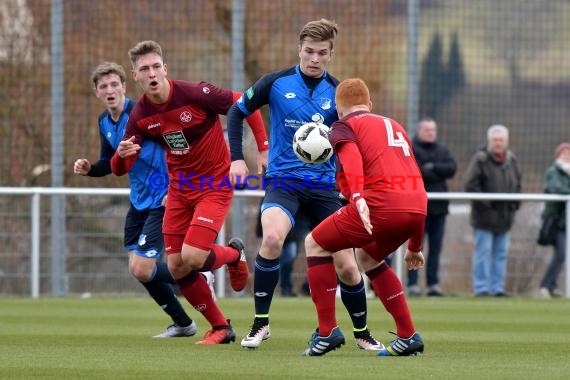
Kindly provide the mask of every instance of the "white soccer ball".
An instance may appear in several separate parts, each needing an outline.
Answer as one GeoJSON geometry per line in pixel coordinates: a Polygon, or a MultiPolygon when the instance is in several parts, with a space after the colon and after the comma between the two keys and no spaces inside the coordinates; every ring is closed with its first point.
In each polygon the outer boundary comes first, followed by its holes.
{"type": "Polygon", "coordinates": [[[327,161],[333,154],[333,149],[328,139],[329,128],[324,124],[312,122],[309,122],[302,125],[294,134],[292,146],[296,155],[302,162],[312,164],[321,164],[327,161]]]}

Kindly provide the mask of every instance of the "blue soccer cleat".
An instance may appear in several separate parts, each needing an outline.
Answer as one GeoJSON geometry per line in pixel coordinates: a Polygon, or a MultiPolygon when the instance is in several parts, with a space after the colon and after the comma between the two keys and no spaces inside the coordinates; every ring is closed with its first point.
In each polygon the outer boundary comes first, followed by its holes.
{"type": "Polygon", "coordinates": [[[424,352],[424,344],[422,338],[420,334],[416,332],[410,338],[406,339],[398,337],[389,344],[383,349],[379,350],[377,354],[379,356],[405,356],[418,355],[424,352]]]}
{"type": "Polygon", "coordinates": [[[321,337],[318,332],[318,330],[313,333],[309,342],[309,347],[303,352],[302,356],[321,356],[325,354],[330,351],[334,350],[340,347],[345,344],[345,339],[343,334],[337,325],[331,332],[327,337],[321,337]]]}

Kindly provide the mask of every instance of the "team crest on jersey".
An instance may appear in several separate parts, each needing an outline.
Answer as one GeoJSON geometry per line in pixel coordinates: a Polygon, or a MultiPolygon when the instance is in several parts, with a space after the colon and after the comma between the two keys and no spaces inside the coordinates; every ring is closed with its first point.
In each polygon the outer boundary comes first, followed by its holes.
{"type": "Polygon", "coordinates": [[[183,111],[180,115],[180,120],[185,123],[189,123],[190,122],[192,118],[192,114],[191,113],[187,111],[183,111]]]}
{"type": "Polygon", "coordinates": [[[203,87],[202,91],[203,91],[204,94],[208,94],[210,93],[210,89],[207,87],[203,87]]]}
{"type": "Polygon", "coordinates": [[[107,132],[107,138],[111,138],[112,134],[111,132],[107,132]]]}
{"type": "Polygon", "coordinates": [[[330,109],[331,107],[331,103],[332,103],[331,99],[327,98],[319,98],[319,105],[321,109],[326,110],[330,109]]]}

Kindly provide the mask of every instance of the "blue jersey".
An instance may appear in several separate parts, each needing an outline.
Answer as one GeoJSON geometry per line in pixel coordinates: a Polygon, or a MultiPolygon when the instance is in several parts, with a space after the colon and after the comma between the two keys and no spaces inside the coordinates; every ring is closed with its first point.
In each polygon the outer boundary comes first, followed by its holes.
{"type": "MultiPolygon", "coordinates": [[[[164,150],[160,146],[148,139],[143,144],[137,159],[128,174],[130,183],[130,199],[132,204],[136,209],[141,211],[149,209],[155,209],[160,207],[163,199],[167,192],[167,183],[168,179],[166,167],[166,162],[164,150]]],[[[101,140],[101,146],[100,161],[110,161],[123,137],[129,116],[135,102],[127,97],[123,111],[118,121],[114,122],[107,110],[99,116],[99,128],[101,140]]]]}
{"type": "Polygon", "coordinates": [[[288,176],[300,179],[315,181],[323,180],[329,183],[335,176],[335,157],[320,165],[306,164],[299,160],[292,149],[292,142],[295,131],[302,125],[310,121],[323,123],[329,127],[338,119],[335,102],[335,90],[339,81],[325,72],[321,78],[311,78],[303,75],[297,66],[265,75],[244,93],[237,103],[240,110],[247,116],[268,103],[270,111],[270,132],[267,177],[277,177],[288,176]]]}

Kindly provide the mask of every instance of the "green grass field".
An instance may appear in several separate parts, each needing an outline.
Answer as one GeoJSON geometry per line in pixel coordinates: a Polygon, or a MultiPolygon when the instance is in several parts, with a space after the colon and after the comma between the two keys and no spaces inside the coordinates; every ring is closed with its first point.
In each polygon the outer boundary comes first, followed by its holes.
{"type": "MultiPolygon", "coordinates": [[[[420,357],[384,358],[355,348],[347,315],[338,302],[339,322],[347,338],[347,345],[320,358],[308,358],[299,356],[316,324],[313,304],[308,298],[286,299],[276,298],[272,310],[272,338],[257,350],[244,350],[238,344],[251,323],[253,303],[251,298],[225,299],[220,302],[238,334],[238,342],[229,345],[211,346],[195,346],[198,337],[157,340],[149,337],[167,326],[169,322],[149,298],[93,298],[84,300],[72,297],[61,299],[0,299],[0,379],[64,378],[83,379],[317,379],[570,379],[570,301],[563,300],[471,298],[453,297],[441,299],[412,299],[410,303],[418,331],[422,332],[426,345],[426,352],[420,357]]],[[[387,343],[391,338],[392,322],[378,300],[369,300],[369,325],[376,337],[387,343]]],[[[206,322],[198,315],[199,336],[208,328],[206,322]]]]}

